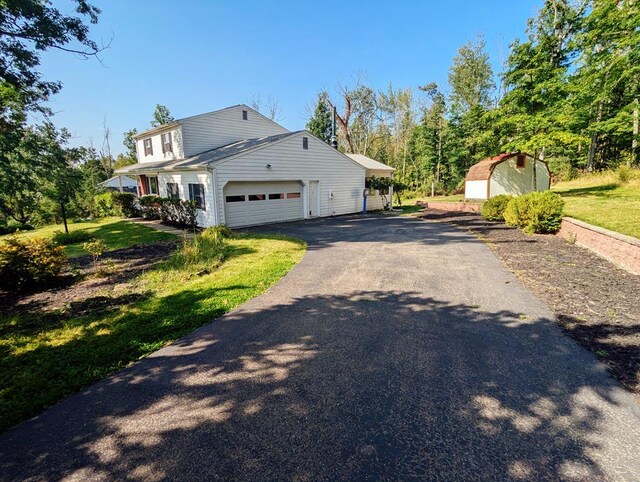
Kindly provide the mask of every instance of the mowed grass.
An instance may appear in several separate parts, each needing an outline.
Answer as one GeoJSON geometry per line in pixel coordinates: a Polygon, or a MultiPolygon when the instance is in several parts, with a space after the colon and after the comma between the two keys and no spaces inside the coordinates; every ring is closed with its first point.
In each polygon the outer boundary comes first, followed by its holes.
{"type": "Polygon", "coordinates": [[[39,412],[44,408],[158,349],[232,309],[247,300],[261,293],[283,276],[301,259],[306,249],[305,242],[287,237],[264,235],[241,235],[228,241],[225,249],[226,261],[209,274],[203,274],[198,266],[180,269],[168,261],[138,278],[130,291],[121,293],[111,300],[116,307],[69,318],[64,311],[29,315],[0,315],[0,431],[39,412]]]}
{"type": "Polygon", "coordinates": [[[456,194],[458,195],[438,196],[433,196],[435,197],[428,196],[414,197],[403,201],[402,205],[414,205],[418,202],[461,202],[465,201],[464,194],[456,194]]]}
{"type": "MultiPolygon", "coordinates": [[[[115,217],[79,222],[68,224],[69,231],[86,231],[96,238],[103,240],[109,250],[113,250],[125,248],[138,244],[145,244],[168,239],[175,239],[175,235],[157,230],[115,217]]],[[[51,225],[34,230],[21,232],[16,236],[21,239],[42,238],[49,238],[57,231],[64,231],[64,225],[51,225]]],[[[82,247],[84,243],[78,243],[65,246],[65,253],[71,258],[88,254],[82,247]]],[[[0,237],[1,243],[8,235],[0,237]]]]}
{"type": "Polygon", "coordinates": [[[625,183],[619,183],[615,172],[604,172],[584,175],[577,179],[570,181],[558,183],[551,188],[563,197],[565,204],[564,215],[614,231],[634,237],[640,238],[640,171],[635,170],[632,175],[632,179],[625,183]]]}

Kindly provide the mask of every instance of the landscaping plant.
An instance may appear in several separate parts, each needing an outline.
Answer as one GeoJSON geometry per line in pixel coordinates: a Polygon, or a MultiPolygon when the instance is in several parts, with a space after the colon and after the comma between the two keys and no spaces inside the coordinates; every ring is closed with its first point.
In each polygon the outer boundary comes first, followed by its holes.
{"type": "Polygon", "coordinates": [[[26,290],[54,284],[63,270],[67,260],[62,246],[58,246],[51,240],[40,238],[35,238],[23,241],[11,236],[0,247],[0,289],[8,291],[26,290]]]}
{"type": "Polygon", "coordinates": [[[550,191],[534,192],[511,199],[508,203],[504,213],[504,218],[507,225],[520,228],[526,233],[530,234],[535,233],[553,233],[558,231],[561,224],[564,202],[559,195],[550,191]]]}
{"type": "Polygon", "coordinates": [[[93,237],[89,232],[82,230],[69,231],[71,232],[66,233],[62,231],[57,231],[52,234],[51,239],[56,245],[65,246],[91,240],[93,237]]]}
{"type": "Polygon", "coordinates": [[[94,240],[83,244],[83,249],[91,254],[95,271],[98,272],[99,270],[99,259],[104,253],[107,249],[106,243],[100,239],[96,239],[94,240]]]}
{"type": "Polygon", "coordinates": [[[509,202],[512,198],[512,196],[503,194],[496,196],[492,197],[482,204],[481,213],[484,218],[490,221],[504,221],[504,213],[507,206],[509,202]]]}

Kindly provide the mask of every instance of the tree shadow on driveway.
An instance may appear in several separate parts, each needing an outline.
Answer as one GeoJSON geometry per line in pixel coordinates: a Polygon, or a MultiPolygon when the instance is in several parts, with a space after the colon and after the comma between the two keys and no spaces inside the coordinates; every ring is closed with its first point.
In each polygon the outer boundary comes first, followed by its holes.
{"type": "Polygon", "coordinates": [[[85,479],[89,478],[162,480],[261,479],[355,479],[534,480],[628,478],[638,478],[638,413],[627,396],[588,353],[573,343],[546,319],[529,319],[509,311],[491,312],[471,306],[450,304],[413,292],[358,291],[344,296],[311,296],[284,300],[265,309],[249,303],[20,426],[0,436],[0,469],[3,479],[85,479]]]}

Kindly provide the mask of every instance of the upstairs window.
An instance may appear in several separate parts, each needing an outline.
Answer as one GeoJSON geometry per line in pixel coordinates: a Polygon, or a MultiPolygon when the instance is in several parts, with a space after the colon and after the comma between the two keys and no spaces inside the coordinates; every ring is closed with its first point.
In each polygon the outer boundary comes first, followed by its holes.
{"type": "Polygon", "coordinates": [[[244,120],[248,120],[248,112],[247,110],[243,110],[242,113],[242,119],[244,120]]]}
{"type": "Polygon", "coordinates": [[[302,140],[303,149],[306,150],[308,150],[308,137],[303,137],[302,140]]]}
{"type": "Polygon", "coordinates": [[[152,138],[148,138],[143,140],[144,150],[145,156],[148,156],[153,155],[152,138]]]}
{"type": "Polygon", "coordinates": [[[177,200],[180,199],[179,192],[179,188],[178,183],[168,183],[166,184],[167,192],[167,196],[168,198],[177,200]]]}
{"type": "Polygon", "coordinates": [[[173,153],[172,144],[172,136],[170,131],[169,133],[161,134],[162,152],[165,153],[173,153]]]}
{"type": "Polygon", "coordinates": [[[204,210],[206,209],[205,204],[205,193],[204,184],[193,184],[189,183],[189,199],[195,202],[198,209],[204,210]]]}
{"type": "Polygon", "coordinates": [[[525,166],[525,161],[526,157],[524,154],[520,154],[517,156],[516,163],[516,167],[519,168],[524,168],[525,166]]]}

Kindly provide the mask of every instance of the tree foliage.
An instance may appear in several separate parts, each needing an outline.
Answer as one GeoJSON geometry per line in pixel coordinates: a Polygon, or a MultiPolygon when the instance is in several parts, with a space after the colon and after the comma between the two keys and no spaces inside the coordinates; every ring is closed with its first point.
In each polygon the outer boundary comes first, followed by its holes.
{"type": "Polygon", "coordinates": [[[318,97],[312,117],[309,120],[306,125],[306,129],[314,135],[328,144],[330,143],[332,132],[332,117],[331,112],[328,106],[328,94],[324,91],[318,92],[318,97]]]}

